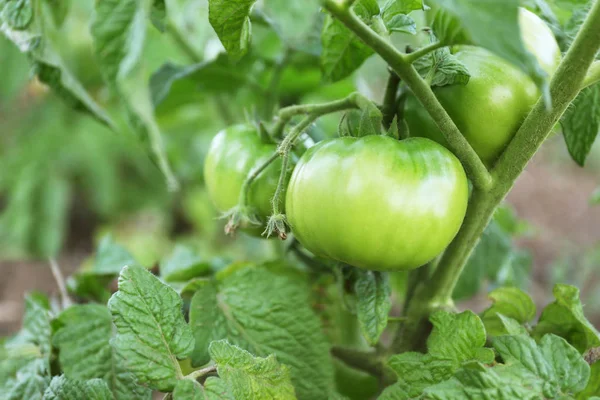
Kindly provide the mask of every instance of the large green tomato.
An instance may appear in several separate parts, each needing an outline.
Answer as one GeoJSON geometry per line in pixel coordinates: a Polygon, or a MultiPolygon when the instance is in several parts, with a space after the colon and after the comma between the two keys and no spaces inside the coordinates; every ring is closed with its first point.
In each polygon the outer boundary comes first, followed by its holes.
{"type": "Polygon", "coordinates": [[[440,254],[455,236],[465,216],[468,197],[468,187],[466,175],[459,161],[451,152],[429,139],[415,138],[400,141],[384,136],[368,136],[361,138],[346,137],[326,140],[309,149],[300,159],[291,177],[286,198],[286,213],[293,232],[298,240],[313,253],[365,269],[387,271],[411,269],[421,266],[440,254]]]}
{"type": "MultiPolygon", "coordinates": [[[[523,72],[499,57],[482,48],[462,47],[455,56],[469,68],[471,77],[467,85],[452,85],[433,89],[435,95],[484,163],[491,166],[514,135],[539,97],[540,92],[533,81],[523,72]]],[[[560,60],[560,49],[551,31],[540,18],[525,9],[520,9],[520,25],[525,46],[537,59],[543,70],[550,76],[554,73],[560,60]]],[[[426,136],[446,146],[446,142],[437,126],[415,97],[411,96],[406,101],[405,117],[411,136],[426,136]]]]}
{"type": "MultiPolygon", "coordinates": [[[[242,186],[250,171],[256,168],[266,161],[276,150],[276,145],[263,143],[256,128],[250,125],[235,125],[227,128],[219,132],[212,141],[206,157],[204,168],[204,175],[207,191],[218,211],[225,212],[238,205],[242,186]]],[[[248,206],[254,209],[259,219],[263,222],[272,214],[271,199],[277,187],[282,162],[278,159],[267,167],[258,177],[251,186],[248,206]]],[[[247,232],[258,234],[263,231],[258,227],[247,232]]]]}

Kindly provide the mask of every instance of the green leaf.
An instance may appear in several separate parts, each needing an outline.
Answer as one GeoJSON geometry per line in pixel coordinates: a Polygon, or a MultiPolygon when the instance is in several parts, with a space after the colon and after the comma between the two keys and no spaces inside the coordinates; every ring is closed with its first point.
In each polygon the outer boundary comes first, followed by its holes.
{"type": "Polygon", "coordinates": [[[465,368],[456,373],[456,377],[425,390],[425,398],[435,400],[461,400],[496,399],[521,399],[536,400],[540,399],[541,389],[530,379],[534,378],[525,371],[518,367],[513,369],[503,368],[497,368],[487,369],[479,367],[480,368],[465,368]]]}
{"type": "Polygon", "coordinates": [[[110,275],[99,275],[89,271],[79,271],[69,277],[66,283],[69,294],[80,299],[106,304],[111,296],[111,292],[107,288],[109,284],[114,278],[110,275]]]}
{"type": "Polygon", "coordinates": [[[93,270],[94,273],[98,274],[117,275],[125,266],[140,265],[127,250],[115,242],[110,235],[106,235],[101,240],[98,246],[94,263],[93,270]]]}
{"type": "Polygon", "coordinates": [[[389,20],[384,22],[387,29],[391,32],[400,32],[412,34],[417,34],[416,27],[416,22],[409,16],[400,14],[396,15],[389,20]]]}
{"type": "Polygon", "coordinates": [[[384,21],[392,18],[397,15],[402,14],[406,15],[413,11],[429,9],[423,4],[423,0],[388,0],[382,8],[382,17],[384,21]]]}
{"type": "Polygon", "coordinates": [[[53,378],[49,387],[44,394],[44,400],[80,400],[84,399],[89,400],[114,400],[114,399],[106,383],[100,379],[95,379],[87,381],[80,381],[68,379],[63,375],[53,378]]]}
{"type": "Polygon", "coordinates": [[[573,160],[582,167],[585,163],[585,161],[600,130],[600,83],[586,88],[582,90],[561,118],[561,124],[564,138],[569,152],[573,160]]]}
{"type": "Polygon", "coordinates": [[[573,286],[558,284],[554,288],[553,293],[556,300],[550,304],[543,310],[538,323],[532,332],[532,336],[538,339],[548,333],[552,333],[564,338],[580,352],[583,353],[588,349],[600,345],[600,334],[594,326],[584,317],[583,308],[579,296],[579,289],[573,286]]]}
{"type": "Polygon", "coordinates": [[[391,32],[403,32],[412,34],[416,34],[416,23],[408,14],[413,11],[418,10],[424,10],[425,8],[422,0],[389,0],[382,8],[381,16],[386,28],[391,32]]]}
{"type": "Polygon", "coordinates": [[[170,92],[186,93],[182,96],[192,98],[197,93],[215,92],[220,93],[233,93],[253,80],[250,75],[251,62],[241,61],[234,65],[225,55],[219,55],[216,59],[188,66],[182,67],[169,63],[165,64],[151,76],[150,83],[153,104],[157,106],[167,98],[170,92]],[[190,90],[190,86],[194,86],[195,90],[190,90]]]}
{"type": "Polygon", "coordinates": [[[115,400],[137,400],[148,399],[152,396],[149,390],[140,386],[136,385],[135,378],[124,366],[125,360],[110,343],[113,333],[112,319],[109,310],[104,306],[93,304],[72,306],[59,315],[58,320],[61,326],[54,335],[53,342],[59,350],[59,362],[66,378],[72,380],[85,381],[96,378],[101,378],[108,384],[111,393],[115,400]]]}
{"type": "Polygon", "coordinates": [[[247,52],[250,44],[251,32],[250,11],[256,0],[209,0],[209,19],[210,23],[214,29],[230,57],[235,61],[241,59],[247,52]]]}
{"type": "Polygon", "coordinates": [[[17,30],[25,30],[32,23],[34,14],[31,0],[7,0],[2,11],[3,20],[7,23],[10,28],[17,30]]]}
{"type": "Polygon", "coordinates": [[[42,400],[46,389],[50,383],[50,373],[47,361],[42,359],[38,359],[29,363],[18,371],[15,379],[8,382],[6,386],[2,388],[3,400],[42,400]]]}
{"type": "Polygon", "coordinates": [[[419,58],[414,64],[415,68],[432,87],[457,84],[462,85],[466,85],[470,79],[470,75],[466,66],[453,55],[447,47],[445,47],[429,53],[423,57],[419,58]]]}
{"type": "MultiPolygon", "coordinates": [[[[373,50],[359,39],[339,21],[328,15],[325,21],[321,38],[322,44],[321,64],[325,79],[333,82],[338,81],[348,76],[363,64],[363,62],[373,54],[373,50]]],[[[354,11],[365,23],[369,24],[374,16],[379,14],[379,8],[375,5],[375,8],[369,0],[359,0],[354,6],[354,11]]]]}
{"type": "Polygon", "coordinates": [[[188,379],[184,379],[178,381],[173,392],[173,400],[205,400],[204,390],[202,386],[196,381],[188,379]]]}
{"type": "Polygon", "coordinates": [[[128,369],[133,372],[141,383],[146,383],[152,388],[162,391],[172,391],[178,379],[182,378],[182,373],[177,359],[185,358],[192,352],[194,344],[191,329],[185,322],[182,312],[182,300],[173,289],[162,283],[145,268],[132,266],[126,266],[121,272],[119,279],[119,291],[112,296],[108,304],[118,333],[113,344],[126,361],[128,369]]]}
{"type": "MultiPolygon", "coordinates": [[[[37,345],[39,349],[41,357],[48,363],[50,358],[52,349],[51,338],[51,334],[50,317],[47,304],[43,301],[32,295],[28,295],[25,299],[25,312],[23,322],[23,329],[20,334],[22,335],[23,341],[37,345]]],[[[46,301],[47,299],[42,299],[46,301]]]]}
{"type": "Polygon", "coordinates": [[[333,384],[332,363],[326,338],[321,329],[320,321],[311,308],[310,291],[305,276],[288,268],[283,269],[277,265],[255,267],[247,264],[235,264],[217,274],[217,280],[206,285],[195,294],[190,305],[190,321],[196,340],[196,345],[192,357],[193,365],[203,365],[209,361],[207,350],[210,343],[215,340],[226,339],[231,343],[241,347],[255,355],[264,357],[274,354],[280,362],[290,367],[291,378],[300,399],[326,399],[333,384]]]}
{"type": "Polygon", "coordinates": [[[138,134],[140,138],[146,140],[158,166],[165,177],[169,189],[176,189],[178,184],[167,160],[161,133],[155,118],[143,60],[144,47],[146,40],[146,24],[152,4],[152,0],[104,0],[95,3],[95,18],[91,28],[91,32],[94,39],[97,60],[110,89],[122,101],[124,113],[128,120],[131,129],[138,134]]]}
{"type": "Polygon", "coordinates": [[[411,398],[420,396],[426,388],[451,378],[458,367],[458,363],[454,360],[437,358],[429,354],[408,352],[402,354],[393,356],[389,359],[388,364],[397,374],[399,381],[399,385],[406,394],[411,398]]]}
{"type": "Polygon", "coordinates": [[[262,10],[268,18],[275,30],[285,43],[292,47],[297,47],[310,35],[319,14],[320,6],[320,0],[305,0],[300,2],[284,0],[264,0],[262,10]]]}
{"type": "Polygon", "coordinates": [[[219,375],[228,385],[234,398],[245,399],[255,398],[259,399],[264,398],[283,399],[296,399],[293,387],[290,380],[290,373],[288,367],[279,364],[275,356],[270,354],[267,358],[254,357],[246,351],[223,340],[210,343],[209,353],[217,365],[219,375]]]}
{"type": "Polygon", "coordinates": [[[583,390],[586,386],[590,376],[590,367],[575,348],[568,344],[566,340],[555,335],[549,334],[542,338],[539,347],[533,339],[522,335],[514,336],[499,336],[493,342],[494,347],[499,353],[507,365],[519,365],[533,374],[544,382],[544,392],[550,392],[568,394],[574,394],[583,390]]]}
{"type": "Polygon", "coordinates": [[[507,333],[503,321],[500,316],[501,315],[517,321],[519,325],[530,322],[536,316],[536,308],[534,303],[528,294],[517,288],[511,287],[503,287],[490,292],[487,296],[494,302],[489,308],[482,313],[482,319],[488,335],[492,336],[496,336],[507,333]]]}
{"type": "MultiPolygon", "coordinates": [[[[528,336],[530,334],[525,327],[518,321],[514,319],[505,316],[497,312],[497,316],[500,322],[500,326],[494,330],[491,331],[487,334],[491,337],[507,334],[512,335],[524,335],[528,336]]],[[[493,327],[490,329],[494,329],[493,327]]]]}
{"type": "Polygon", "coordinates": [[[54,93],[64,101],[66,105],[75,110],[86,113],[94,118],[99,122],[116,131],[117,129],[110,117],[96,102],[72,73],[67,68],[62,59],[51,53],[35,52],[32,61],[32,73],[36,75],[40,81],[52,89],[54,93]]]}
{"type": "Polygon", "coordinates": [[[391,289],[389,283],[388,276],[383,273],[371,271],[360,271],[355,284],[355,291],[357,298],[357,315],[361,330],[367,341],[372,345],[376,345],[383,331],[386,327],[388,322],[388,315],[392,306],[391,299],[391,289]]]}
{"type": "Polygon", "coordinates": [[[407,392],[405,391],[403,383],[396,383],[386,388],[376,400],[409,400],[411,399],[407,392]]]}
{"type": "Polygon", "coordinates": [[[163,279],[168,282],[183,282],[206,274],[211,270],[211,266],[210,262],[204,260],[188,247],[181,245],[177,245],[171,255],[165,260],[160,263],[160,272],[163,279]]]}
{"type": "Polygon", "coordinates": [[[430,318],[434,328],[427,342],[429,354],[438,358],[454,360],[460,363],[473,360],[491,364],[494,358],[493,351],[484,347],[486,340],[486,333],[483,323],[479,317],[471,311],[467,311],[457,314],[441,311],[435,312],[430,318]]]}
{"type": "Polygon", "coordinates": [[[594,394],[596,396],[600,396],[600,362],[596,362],[591,365],[591,372],[587,387],[581,392],[577,395],[577,400],[592,400],[594,394]]]}
{"type": "Polygon", "coordinates": [[[518,7],[519,7],[519,0],[508,0],[500,2],[495,1],[465,0],[436,0],[435,2],[447,16],[441,20],[434,21],[433,27],[434,31],[441,41],[447,44],[471,44],[485,48],[505,59],[529,75],[539,84],[544,79],[545,74],[535,59],[526,49],[520,35],[518,7]]]}

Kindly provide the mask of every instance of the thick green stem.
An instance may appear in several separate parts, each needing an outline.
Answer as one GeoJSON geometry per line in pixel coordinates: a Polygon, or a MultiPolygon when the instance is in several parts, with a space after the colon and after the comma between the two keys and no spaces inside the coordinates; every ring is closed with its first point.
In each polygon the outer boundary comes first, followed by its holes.
{"type": "Polygon", "coordinates": [[[477,189],[473,191],[465,220],[458,234],[442,256],[439,266],[425,285],[421,286],[407,312],[409,322],[395,339],[392,351],[404,351],[416,348],[422,348],[429,329],[428,316],[434,310],[452,307],[452,293],[467,260],[498,205],[508,193],[519,175],[547,137],[566,109],[578,94],[595,55],[600,48],[600,4],[598,0],[591,9],[574,42],[561,63],[550,84],[550,92],[552,100],[552,108],[548,111],[543,99],[539,100],[501,156],[492,172],[494,179],[493,187],[485,191],[477,189]]]}
{"type": "Polygon", "coordinates": [[[584,80],[582,85],[582,89],[592,85],[596,83],[600,82],[600,61],[595,61],[590,67],[584,80]]]}
{"type": "Polygon", "coordinates": [[[185,379],[196,380],[197,380],[206,376],[207,375],[217,372],[217,367],[215,366],[211,366],[198,370],[196,370],[185,376],[185,379]]]}
{"type": "Polygon", "coordinates": [[[339,347],[332,347],[331,354],[336,358],[340,360],[350,367],[363,371],[380,378],[384,380],[387,386],[392,383],[397,379],[386,370],[378,354],[372,351],[364,351],[339,347]]]}
{"type": "Polygon", "coordinates": [[[492,185],[492,178],[486,167],[456,126],[446,111],[442,106],[429,86],[407,60],[408,55],[402,54],[390,43],[376,33],[357,17],[352,10],[342,6],[334,0],[324,0],[324,7],[362,40],[366,44],[382,57],[407,85],[429,113],[440,129],[444,136],[450,149],[460,160],[464,166],[468,175],[476,187],[487,189],[492,185]]]}

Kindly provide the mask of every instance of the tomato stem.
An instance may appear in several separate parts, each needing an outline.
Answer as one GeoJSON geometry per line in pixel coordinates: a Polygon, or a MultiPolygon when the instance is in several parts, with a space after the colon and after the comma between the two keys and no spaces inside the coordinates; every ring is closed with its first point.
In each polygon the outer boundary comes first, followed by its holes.
{"type": "Polygon", "coordinates": [[[437,41],[430,44],[405,55],[404,57],[405,61],[412,64],[417,60],[436,50],[445,46],[444,42],[437,41]]]}

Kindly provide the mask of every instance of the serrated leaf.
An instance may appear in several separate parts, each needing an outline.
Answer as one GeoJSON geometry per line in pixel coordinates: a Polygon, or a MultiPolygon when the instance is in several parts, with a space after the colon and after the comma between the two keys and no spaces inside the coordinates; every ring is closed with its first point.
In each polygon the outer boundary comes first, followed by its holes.
{"type": "Polygon", "coordinates": [[[45,391],[50,383],[50,373],[47,361],[42,359],[37,359],[20,368],[14,380],[9,380],[6,385],[2,388],[3,400],[42,400],[45,391]]]}
{"type": "Polygon", "coordinates": [[[543,310],[539,320],[531,335],[538,339],[548,333],[552,333],[564,338],[581,353],[592,347],[600,346],[600,332],[584,317],[583,308],[579,296],[579,289],[573,286],[558,284],[553,288],[553,293],[556,300],[550,304],[543,310]]]}
{"type": "Polygon", "coordinates": [[[544,78],[545,74],[535,59],[527,50],[520,36],[519,19],[519,0],[510,0],[499,2],[495,1],[463,0],[436,0],[439,9],[448,14],[444,29],[434,23],[434,30],[439,39],[446,44],[471,44],[485,48],[505,59],[529,75],[540,85],[544,78]]]}
{"type": "Polygon", "coordinates": [[[393,356],[389,359],[388,364],[397,374],[402,391],[409,395],[411,398],[420,396],[426,388],[447,380],[451,378],[458,367],[458,363],[454,360],[437,358],[427,354],[408,352],[402,354],[393,356]]]}
{"type": "Polygon", "coordinates": [[[228,386],[225,381],[219,378],[213,377],[209,377],[205,382],[204,386],[205,394],[208,400],[235,400],[228,386]]]}
{"type": "Polygon", "coordinates": [[[402,383],[396,383],[387,387],[381,394],[376,400],[410,400],[410,397],[407,392],[406,392],[402,383]]]}
{"type": "Polygon", "coordinates": [[[207,351],[210,341],[226,339],[231,343],[241,347],[255,355],[265,357],[274,353],[280,362],[290,367],[291,378],[300,399],[326,399],[331,388],[333,376],[332,363],[326,338],[321,330],[320,321],[310,306],[309,291],[305,276],[289,270],[282,271],[274,266],[233,265],[217,274],[219,280],[206,285],[194,295],[190,307],[190,321],[196,340],[196,345],[192,358],[194,365],[201,365],[208,362],[207,351]]]}
{"type": "Polygon", "coordinates": [[[186,358],[194,348],[192,332],[182,315],[182,300],[173,289],[162,283],[148,271],[142,267],[128,266],[121,271],[119,278],[119,291],[112,296],[108,304],[118,333],[113,344],[126,361],[128,369],[133,372],[141,383],[146,383],[151,387],[161,391],[172,391],[178,379],[182,378],[182,373],[177,359],[186,358]]]}
{"type": "Polygon", "coordinates": [[[114,400],[114,399],[106,383],[100,379],[94,379],[86,381],[80,381],[68,379],[63,375],[53,378],[50,385],[44,394],[44,400],[114,400]]]}
{"type": "Polygon", "coordinates": [[[360,271],[355,284],[355,291],[357,298],[357,315],[361,330],[367,341],[372,345],[377,344],[382,333],[387,325],[389,313],[392,305],[391,298],[391,289],[387,274],[371,271],[360,271]]]}
{"type": "Polygon", "coordinates": [[[24,30],[32,23],[34,14],[31,0],[6,0],[2,13],[3,20],[13,29],[18,30],[24,30]]]}
{"type": "Polygon", "coordinates": [[[98,246],[92,271],[97,274],[117,275],[125,266],[140,265],[127,250],[115,242],[110,235],[106,235],[101,240],[98,246]]]}
{"type": "Polygon", "coordinates": [[[416,23],[413,18],[407,15],[400,14],[394,16],[390,19],[388,21],[384,21],[386,28],[391,32],[401,32],[408,33],[413,35],[417,33],[416,27],[416,23]]]}
{"type": "Polygon", "coordinates": [[[482,313],[482,319],[489,336],[496,336],[507,333],[503,322],[499,315],[518,321],[518,325],[530,322],[536,316],[536,308],[534,303],[530,296],[526,293],[517,288],[511,287],[503,287],[490,292],[487,296],[494,302],[489,308],[482,313]]]}
{"type": "Polygon", "coordinates": [[[533,339],[522,335],[516,336],[499,336],[493,342],[494,347],[507,365],[519,365],[527,370],[544,382],[544,391],[559,393],[559,389],[563,394],[573,394],[582,390],[586,387],[590,374],[590,367],[578,352],[562,338],[555,335],[550,334],[543,337],[538,347],[533,339]]]}
{"type": "MultiPolygon", "coordinates": [[[[348,76],[363,64],[362,63],[374,53],[373,50],[359,39],[339,21],[328,15],[325,21],[321,38],[322,44],[321,65],[325,79],[333,82],[338,81],[348,76]]],[[[359,0],[354,6],[354,10],[359,17],[366,23],[370,23],[371,18],[379,13],[379,9],[375,4],[374,8],[369,0],[359,0]]]]}
{"type": "Polygon", "coordinates": [[[497,316],[500,322],[501,328],[497,330],[497,335],[491,332],[487,334],[492,337],[504,334],[513,335],[529,335],[527,329],[523,326],[522,326],[520,322],[514,319],[505,316],[501,314],[497,313],[497,316]]]}
{"type": "Polygon", "coordinates": [[[484,348],[486,341],[486,335],[483,323],[479,317],[471,311],[467,311],[457,314],[441,311],[435,312],[430,318],[434,328],[428,339],[427,344],[429,350],[429,354],[438,358],[454,360],[459,363],[461,363],[472,360],[488,363],[492,362],[494,357],[493,353],[490,349],[484,348]]]}
{"type": "Polygon", "coordinates": [[[101,378],[108,384],[111,393],[115,400],[141,400],[150,398],[151,392],[146,388],[136,385],[134,376],[124,367],[124,359],[110,343],[113,333],[112,319],[109,310],[104,306],[93,304],[75,305],[62,312],[58,318],[61,326],[54,335],[53,342],[59,350],[59,361],[66,378],[72,380],[85,381],[96,378],[101,378]]]}
{"type": "Polygon", "coordinates": [[[230,57],[234,60],[238,60],[244,56],[248,50],[250,44],[251,32],[250,11],[256,0],[209,0],[209,19],[210,23],[214,29],[230,57]]]}
{"type": "Polygon", "coordinates": [[[284,400],[288,399],[292,400],[296,398],[290,379],[289,367],[279,364],[274,355],[270,355],[266,358],[258,358],[246,351],[223,340],[210,343],[209,353],[217,365],[219,375],[228,385],[234,398],[246,399],[257,398],[271,398],[284,400]]]}
{"type": "Polygon", "coordinates": [[[190,248],[182,245],[177,245],[170,256],[160,263],[160,269],[161,277],[168,282],[183,282],[207,274],[211,269],[211,265],[209,261],[204,260],[190,248]]]}
{"type": "Polygon", "coordinates": [[[123,104],[123,113],[127,118],[130,127],[142,139],[148,142],[149,148],[159,168],[165,177],[169,189],[176,189],[178,184],[167,160],[161,133],[154,116],[154,111],[144,69],[143,54],[146,38],[146,24],[152,4],[151,0],[104,0],[95,3],[95,18],[90,29],[95,45],[95,54],[104,77],[113,93],[117,95],[123,104]]]}
{"type": "Polygon", "coordinates": [[[39,349],[41,357],[48,363],[51,355],[52,346],[51,343],[51,331],[49,311],[46,304],[41,300],[32,295],[28,295],[25,299],[25,312],[23,322],[23,328],[20,334],[22,335],[22,341],[36,345],[39,349]]]}
{"type": "Polygon", "coordinates": [[[573,160],[582,167],[585,163],[585,161],[600,130],[600,84],[598,84],[583,89],[569,107],[561,118],[561,123],[563,135],[569,152],[573,160]]]}
{"type": "Polygon", "coordinates": [[[447,47],[445,47],[431,52],[415,61],[414,66],[424,79],[433,87],[437,87],[456,84],[465,85],[469,82],[470,76],[469,72],[466,66],[453,55],[447,47]]]}
{"type": "Polygon", "coordinates": [[[536,400],[540,399],[540,387],[533,385],[537,382],[531,382],[531,376],[522,372],[527,372],[517,368],[515,372],[505,368],[495,368],[491,369],[463,369],[456,374],[456,377],[425,390],[425,398],[435,400],[468,400],[491,399],[509,399],[536,400]]]}

